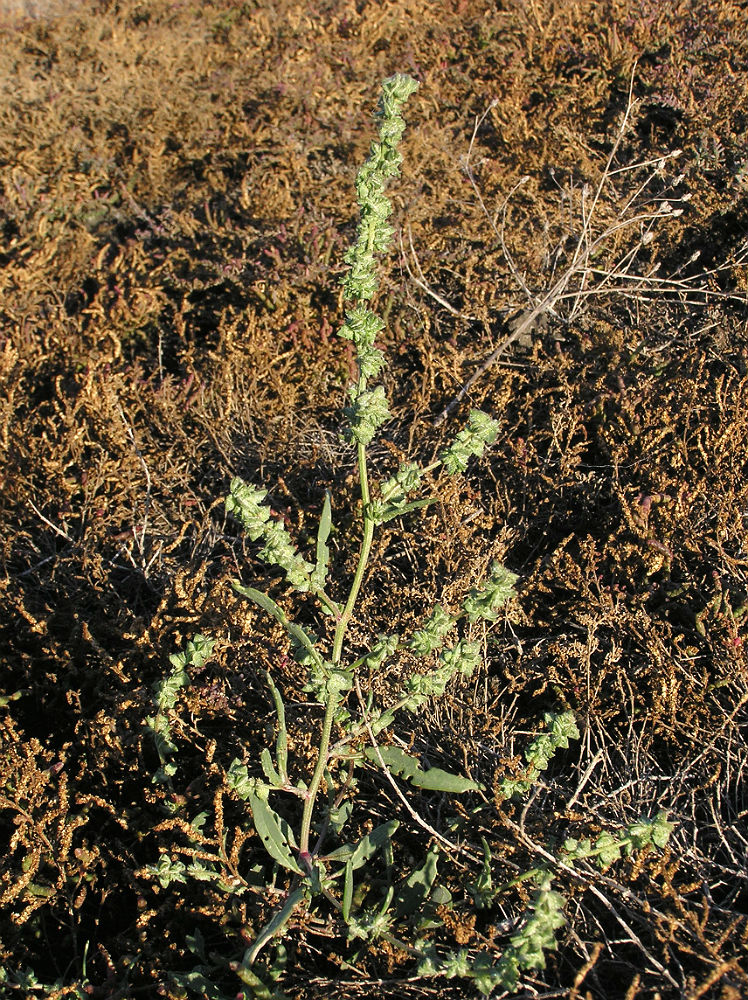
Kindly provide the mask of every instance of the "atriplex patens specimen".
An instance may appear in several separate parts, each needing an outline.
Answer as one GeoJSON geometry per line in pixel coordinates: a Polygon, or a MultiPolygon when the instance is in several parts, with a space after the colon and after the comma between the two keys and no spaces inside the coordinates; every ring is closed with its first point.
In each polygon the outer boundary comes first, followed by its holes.
{"type": "MultiPolygon", "coordinates": [[[[356,179],[360,215],[356,242],[344,257],[349,269],[341,282],[349,307],[339,335],[355,345],[357,374],[345,412],[347,440],[356,447],[360,492],[361,539],[357,565],[343,604],[331,596],[329,536],[333,525],[330,493],[324,498],[313,563],[301,556],[284,525],[272,517],[265,490],[234,478],[225,505],[253,542],[261,543],[258,558],[283,570],[288,584],[296,591],[312,595],[331,624],[328,637],[320,639],[289,618],[281,606],[265,594],[235,580],[233,587],[283,626],[296,659],[309,670],[306,690],[322,706],[323,715],[313,771],[300,781],[290,779],[284,701],[271,675],[266,676],[277,714],[275,753],[264,747],[259,758],[264,778],[250,774],[246,764],[234,759],[226,773],[228,786],[249,804],[253,825],[274,867],[273,887],[281,869],[290,873],[274,915],[233,968],[256,996],[279,996],[259,976],[256,960],[265,946],[291,932],[301,914],[324,907],[353,945],[349,963],[356,963],[356,941],[366,946],[378,939],[412,957],[418,976],[468,977],[482,993],[515,988],[522,970],[543,967],[545,949],[554,947],[556,930],[563,924],[563,897],[552,889],[553,869],[536,868],[510,883],[533,879],[537,893],[501,953],[440,949],[428,940],[453,896],[437,879],[441,843],[455,846],[418,816],[394,778],[422,790],[448,794],[481,793],[480,783],[435,767],[424,769],[419,759],[397,746],[390,736],[400,713],[417,713],[428,700],[441,696],[454,676],[471,677],[482,660],[482,644],[459,634],[465,625],[494,621],[513,594],[517,576],[495,561],[484,583],[470,590],[454,614],[437,603],[428,618],[407,636],[380,632],[364,652],[350,651],[345,640],[369,564],[376,527],[434,502],[431,498],[413,499],[428,474],[458,475],[497,438],[498,423],[482,411],[472,410],[466,426],[426,469],[406,461],[391,478],[370,488],[367,448],[390,415],[383,385],[374,383],[385,362],[375,342],[385,323],[367,306],[377,290],[376,258],[390,249],[393,232],[387,221],[392,208],[383,191],[389,179],[398,175],[401,158],[398,148],[405,126],[400,110],[419,85],[408,76],[396,75],[384,81],[377,117],[380,133],[356,179]],[[395,789],[408,815],[430,833],[433,845],[420,869],[397,873],[391,841],[400,821],[390,818],[354,843],[341,843],[341,835],[361,802],[356,792],[363,768],[379,769],[395,789]],[[412,672],[387,707],[376,704],[366,682],[374,671],[384,671],[402,652],[428,662],[426,673],[412,672]],[[269,803],[284,793],[297,803],[278,812],[269,803]]],[[[192,663],[202,663],[211,651],[212,641],[198,636],[183,655],[171,658],[176,671],[159,688],[157,716],[149,721],[156,737],[162,764],[158,780],[171,781],[175,766],[165,759],[175,748],[170,738],[167,712],[192,663]]],[[[629,850],[666,841],[670,829],[663,815],[597,843],[567,841],[560,856],[567,867],[583,857],[610,862],[629,850]]],[[[499,791],[506,798],[523,795],[533,786],[557,749],[579,736],[572,712],[546,716],[549,731],[536,738],[526,753],[528,767],[522,779],[505,780],[499,791]]],[[[229,876],[219,863],[207,866],[204,853],[189,868],[165,855],[150,870],[165,886],[190,876],[214,881],[224,892],[263,892],[263,883],[229,876]]],[[[489,844],[483,841],[484,869],[469,890],[475,908],[487,907],[508,886],[492,887],[489,844]]],[[[264,976],[277,979],[281,966],[270,960],[264,976]]]]}

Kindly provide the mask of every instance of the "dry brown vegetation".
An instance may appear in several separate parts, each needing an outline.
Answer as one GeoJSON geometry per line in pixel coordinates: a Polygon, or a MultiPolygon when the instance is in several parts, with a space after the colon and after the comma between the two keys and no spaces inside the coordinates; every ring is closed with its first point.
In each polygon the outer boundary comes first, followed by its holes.
{"type": "MultiPolygon", "coordinates": [[[[346,2],[125,0],[86,5],[56,20],[14,21],[0,34],[0,434],[1,612],[0,955],[8,996],[64,996],[86,983],[92,997],[186,996],[172,977],[199,965],[186,940],[200,929],[227,997],[242,985],[228,969],[264,916],[255,900],[238,905],[203,883],[163,890],[143,871],[165,848],[187,843],[163,810],[166,788],[150,783],[158,762],[144,723],[169,656],[198,631],[217,637],[219,652],[187,689],[173,724],[180,745],[178,787],[187,817],[221,802],[223,830],[240,866],[263,863],[242,806],[222,789],[223,768],[236,754],[254,761],[272,709],[261,676],[269,662],[289,702],[303,702],[301,672],[267,623],[231,596],[229,577],[274,583],[222,511],[232,474],[271,486],[274,506],[302,536],[330,486],[339,512],[355,500],[352,451],[338,439],[351,355],[333,333],[343,317],[337,278],[356,221],[352,179],[371,138],[369,115],[381,79],[399,70],[422,80],[408,110],[404,173],[393,192],[402,251],[385,265],[379,306],[386,311],[387,385],[396,415],[374,460],[389,475],[401,453],[427,463],[461,423],[468,399],[439,424],[437,415],[573,264],[565,292],[472,383],[469,400],[502,422],[501,438],[461,485],[439,486],[440,502],[387,531],[357,628],[396,624],[465,590],[495,557],[521,575],[521,598],[487,638],[485,674],[418,721],[418,747],[488,782],[509,770],[547,709],[573,708],[583,734],[527,806],[484,808],[470,838],[491,843],[496,884],[539,862],[538,850],[569,834],[587,837],[665,808],[676,825],[668,850],[565,883],[568,924],[544,971],[526,980],[524,995],[625,1000],[674,997],[732,1000],[748,995],[747,756],[748,450],[748,22],[740,0],[596,0],[346,2]],[[615,228],[665,198],[684,213],[615,228]],[[616,141],[616,155],[590,219],[591,202],[616,141]],[[30,968],[52,990],[16,985],[30,968]]],[[[465,996],[457,985],[413,981],[405,957],[374,947],[354,970],[339,964],[344,941],[333,920],[297,930],[280,984],[289,997],[465,996]]],[[[516,897],[475,916],[468,899],[449,914],[440,941],[500,949],[516,897]]],[[[478,875],[480,855],[474,851],[445,873],[455,891],[478,875]]],[[[459,807],[415,796],[414,803],[437,828],[459,807]]],[[[304,704],[293,711],[297,732],[313,731],[318,716],[304,704]]],[[[413,826],[404,847],[421,856],[428,836],[413,826]]],[[[392,790],[368,789],[372,820],[392,790]]],[[[217,849],[222,829],[205,828],[206,851],[217,849]]]]}

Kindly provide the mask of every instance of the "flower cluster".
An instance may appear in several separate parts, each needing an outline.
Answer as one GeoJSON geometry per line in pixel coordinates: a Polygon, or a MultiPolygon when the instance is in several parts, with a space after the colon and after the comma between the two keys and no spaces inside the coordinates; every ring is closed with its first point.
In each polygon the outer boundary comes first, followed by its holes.
{"type": "Polygon", "coordinates": [[[393,232],[387,221],[391,211],[391,204],[383,193],[387,180],[398,175],[402,158],[397,148],[405,128],[405,122],[400,113],[401,107],[418,88],[418,83],[407,75],[397,74],[384,81],[379,107],[374,117],[380,122],[379,140],[372,143],[369,157],[357,174],[356,187],[360,212],[356,243],[345,255],[344,259],[350,269],[341,282],[347,299],[359,301],[370,299],[377,290],[377,282],[374,255],[386,253],[391,244],[393,232]]]}
{"type": "Polygon", "coordinates": [[[344,412],[349,421],[348,437],[363,445],[368,445],[375,435],[378,428],[391,417],[385,393],[383,386],[379,385],[374,389],[361,392],[355,387],[351,390],[352,404],[344,408],[344,412]]]}
{"type": "Polygon", "coordinates": [[[640,851],[652,846],[664,849],[675,826],[668,820],[666,812],[661,811],[652,819],[644,817],[630,825],[617,836],[608,831],[604,831],[597,836],[594,842],[587,838],[582,839],[570,838],[565,840],[560,857],[565,864],[573,865],[578,860],[594,859],[601,869],[605,869],[620,859],[622,855],[630,856],[634,850],[640,851]]]}
{"type": "Polygon", "coordinates": [[[356,185],[360,214],[356,241],[343,257],[349,269],[341,281],[346,299],[354,302],[355,306],[348,311],[339,336],[352,341],[356,347],[359,381],[351,390],[352,404],[343,410],[350,424],[346,437],[361,446],[368,445],[379,427],[391,417],[383,387],[367,392],[366,383],[380,372],[384,364],[384,355],[374,344],[377,334],[385,327],[383,321],[364,304],[377,292],[376,255],[386,253],[392,243],[393,230],[387,221],[393,207],[383,193],[388,180],[398,175],[402,158],[397,149],[405,127],[405,122],[400,113],[402,106],[419,85],[409,76],[397,74],[384,81],[380,104],[375,116],[380,124],[378,141],[372,143],[369,157],[358,172],[356,185]]]}
{"type": "Polygon", "coordinates": [[[358,305],[346,313],[346,319],[338,334],[341,338],[351,340],[357,348],[357,355],[361,376],[366,379],[375,377],[384,365],[384,357],[381,351],[373,346],[376,336],[384,327],[384,322],[374,313],[363,305],[358,305]]]}
{"type": "Polygon", "coordinates": [[[457,620],[447,613],[440,605],[436,605],[432,613],[422,629],[415,631],[408,644],[409,649],[416,655],[420,657],[425,657],[442,646],[445,637],[457,620]]]}
{"type": "Polygon", "coordinates": [[[277,565],[285,571],[288,582],[300,592],[308,591],[311,587],[310,576],[315,567],[302,557],[298,552],[287,530],[278,521],[270,521],[266,526],[263,536],[265,544],[258,554],[262,560],[273,565],[277,565]]]}
{"type": "Polygon", "coordinates": [[[285,571],[288,582],[299,591],[303,592],[313,589],[311,575],[315,568],[299,554],[289,534],[281,523],[271,519],[269,507],[264,503],[268,491],[255,488],[235,476],[230,485],[230,491],[225,502],[225,510],[238,519],[251,540],[255,541],[261,538],[265,544],[258,554],[263,561],[278,566],[285,571]]]}
{"type": "Polygon", "coordinates": [[[393,634],[379,633],[377,637],[377,641],[364,659],[365,665],[371,669],[378,669],[384,662],[392,657],[398,648],[399,640],[399,635],[394,633],[393,634]]]}
{"type": "Polygon", "coordinates": [[[512,597],[517,595],[514,586],[519,577],[494,560],[491,567],[491,575],[480,588],[473,588],[463,602],[463,608],[470,622],[473,623],[480,619],[491,621],[496,619],[499,609],[512,597]]]}
{"type": "Polygon", "coordinates": [[[476,955],[466,948],[440,955],[433,946],[426,949],[417,971],[423,977],[463,978],[471,980],[480,993],[486,996],[498,989],[514,993],[522,969],[541,969],[545,967],[545,951],[557,949],[555,933],[566,922],[563,913],[564,897],[552,889],[552,876],[546,874],[528,907],[529,914],[518,930],[510,939],[498,963],[493,965],[490,954],[484,952],[476,955]]]}
{"type": "Polygon", "coordinates": [[[568,748],[570,739],[579,739],[580,735],[573,712],[567,711],[560,714],[545,713],[545,721],[548,726],[548,731],[538,735],[524,753],[528,766],[524,773],[517,777],[504,777],[495,787],[496,793],[503,798],[510,799],[517,795],[524,795],[530,790],[540,774],[546,769],[557,750],[568,748]]]}
{"type": "Polygon", "coordinates": [[[375,523],[380,524],[411,509],[408,504],[408,495],[416,491],[422,482],[422,470],[414,463],[404,463],[395,475],[380,485],[380,499],[373,501],[370,506],[369,515],[375,523]]]}
{"type": "Polygon", "coordinates": [[[452,444],[445,449],[439,456],[448,474],[452,475],[466,471],[470,456],[481,456],[487,443],[492,444],[498,436],[499,424],[483,411],[474,409],[470,412],[466,428],[459,432],[452,444]]]}
{"type": "Polygon", "coordinates": [[[265,530],[266,523],[270,517],[270,509],[264,502],[267,495],[267,490],[258,489],[246,483],[240,477],[234,477],[231,482],[229,495],[225,498],[225,511],[239,520],[250,539],[255,541],[262,536],[265,530]]]}
{"type": "Polygon", "coordinates": [[[470,677],[481,661],[480,644],[462,639],[454,647],[445,649],[440,653],[436,670],[423,675],[415,674],[408,679],[406,686],[409,696],[405,706],[409,711],[414,712],[428,700],[443,695],[450,679],[458,673],[470,677]]]}

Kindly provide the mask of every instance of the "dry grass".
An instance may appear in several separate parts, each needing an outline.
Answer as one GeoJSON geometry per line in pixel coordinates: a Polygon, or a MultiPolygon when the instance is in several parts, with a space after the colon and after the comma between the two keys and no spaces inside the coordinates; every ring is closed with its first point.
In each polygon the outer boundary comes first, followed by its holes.
{"type": "MultiPolygon", "coordinates": [[[[85,974],[99,997],[180,996],[169,975],[195,966],[185,940],[199,926],[210,949],[229,960],[242,955],[242,926],[258,927],[262,914],[254,903],[228,908],[218,893],[199,885],[167,894],[138,873],[179,835],[163,824],[163,790],[149,781],[156,764],[143,724],[168,655],[198,630],[218,637],[221,655],[194,680],[179,720],[180,790],[191,816],[220,796],[222,767],[264,735],[269,707],[259,676],[266,659],[291,698],[301,679],[277,637],[229,596],[228,577],[264,573],[225,522],[220,501],[234,472],[271,485],[274,505],[300,530],[327,486],[353,497],[352,457],[336,433],[351,357],[332,334],[342,318],[337,268],[354,223],[353,176],[370,140],[367,113],[381,79],[396,70],[420,76],[404,145],[406,170],[394,198],[404,251],[381,284],[395,421],[374,460],[388,474],[401,451],[428,461],[457,425],[436,417],[573,263],[575,282],[473,382],[469,399],[502,421],[502,438],[465,484],[384,537],[380,580],[370,590],[359,622],[407,619],[441,595],[448,603],[496,556],[521,575],[522,596],[509,624],[488,635],[486,675],[420,722],[422,746],[488,780],[511,765],[547,708],[574,708],[584,735],[526,809],[486,809],[470,836],[492,842],[497,883],[538,860],[537,850],[568,831],[584,836],[666,808],[678,825],[669,851],[567,884],[569,924],[560,950],[526,990],[573,999],[676,997],[734,1000],[748,992],[746,843],[748,338],[746,332],[748,32],[741,3],[592,2],[432,3],[124,2],[80,5],[55,21],[15,21],[3,30],[0,60],[0,477],[2,657],[0,832],[0,965],[71,986],[85,974]],[[614,229],[626,209],[685,197],[683,214],[644,228],[614,229]],[[642,188],[651,166],[609,175],[591,221],[588,210],[616,141],[615,171],[683,152],[642,188]]],[[[374,950],[354,975],[329,960],[331,928],[310,926],[296,943],[283,984],[290,996],[463,996],[411,980],[396,956],[374,950]]],[[[512,906],[470,923],[468,908],[450,917],[453,938],[500,949],[512,906]]],[[[241,844],[246,817],[226,796],[224,822],[230,843],[241,844]]],[[[405,844],[418,857],[428,838],[414,825],[405,844]]],[[[438,803],[419,802],[426,820],[440,829],[438,803]]],[[[371,789],[371,816],[390,793],[371,789]]],[[[455,888],[476,874],[454,868],[455,888]]]]}

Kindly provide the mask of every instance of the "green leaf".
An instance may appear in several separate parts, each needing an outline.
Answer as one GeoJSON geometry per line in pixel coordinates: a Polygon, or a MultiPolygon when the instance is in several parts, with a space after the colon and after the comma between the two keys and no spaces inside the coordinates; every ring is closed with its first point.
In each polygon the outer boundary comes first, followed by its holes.
{"type": "Polygon", "coordinates": [[[378,669],[390,658],[394,655],[397,650],[399,642],[399,635],[395,634],[378,633],[377,640],[370,652],[361,658],[369,669],[378,669]]]}
{"type": "MultiPolygon", "coordinates": [[[[181,657],[177,656],[176,659],[180,659],[185,665],[201,669],[212,654],[215,640],[199,634],[186,643],[185,650],[181,657]]],[[[170,657],[172,663],[175,663],[175,657],[170,657]]]]}
{"type": "Polygon", "coordinates": [[[523,795],[530,790],[542,771],[546,769],[558,748],[567,748],[571,739],[578,739],[580,736],[573,711],[567,711],[561,714],[545,713],[544,719],[550,731],[539,734],[525,751],[525,758],[529,765],[523,776],[515,778],[504,778],[496,790],[505,798],[509,799],[516,795],[523,795]]]}
{"type": "Polygon", "coordinates": [[[162,766],[152,778],[152,783],[157,784],[163,783],[170,784],[171,778],[176,772],[176,764],[166,762],[167,755],[175,753],[177,749],[171,738],[171,728],[168,712],[175,707],[180,689],[187,686],[190,681],[186,666],[201,669],[212,653],[214,640],[198,634],[191,640],[187,642],[183,652],[170,655],[169,660],[173,668],[169,675],[156,682],[154,686],[157,715],[146,719],[146,724],[151,731],[162,766]]]}
{"type": "Polygon", "coordinates": [[[226,771],[227,784],[242,800],[247,801],[252,794],[266,798],[270,789],[266,784],[258,779],[249,776],[247,766],[241,762],[238,758],[234,758],[226,771]]]}
{"type": "Polygon", "coordinates": [[[595,852],[597,856],[597,861],[601,869],[605,869],[620,859],[621,855],[621,847],[619,841],[609,831],[603,831],[597,838],[595,842],[595,852]]]}
{"type": "Polygon", "coordinates": [[[483,863],[481,872],[476,883],[469,885],[468,888],[475,902],[476,909],[484,909],[490,906],[496,895],[493,889],[493,884],[491,870],[491,852],[490,847],[485,837],[481,837],[483,852],[483,863]]]}
{"type": "Polygon", "coordinates": [[[557,745],[564,748],[568,747],[568,739],[579,739],[580,735],[575,716],[572,711],[566,711],[560,714],[550,713],[546,713],[544,717],[546,722],[550,727],[557,741],[557,745]]]}
{"type": "Polygon", "coordinates": [[[375,519],[377,524],[383,524],[395,518],[415,510],[424,508],[436,502],[437,498],[433,497],[410,502],[396,508],[388,506],[382,510],[377,512],[375,519]]]}
{"type": "Polygon", "coordinates": [[[251,600],[274,617],[280,623],[285,626],[287,619],[285,614],[279,606],[267,595],[253,588],[243,586],[237,581],[232,581],[232,587],[234,591],[251,600]]]}
{"type": "Polygon", "coordinates": [[[375,852],[378,848],[387,842],[399,825],[399,821],[392,820],[379,826],[370,834],[366,836],[356,845],[348,843],[338,848],[324,857],[326,861],[348,862],[355,858],[354,869],[361,867],[375,852]]]}
{"type": "Polygon", "coordinates": [[[169,978],[177,985],[188,991],[191,995],[200,997],[200,1000],[230,1000],[225,994],[219,989],[197,968],[191,971],[180,973],[171,972],[169,978]]]}
{"type": "Polygon", "coordinates": [[[289,846],[296,847],[295,839],[289,824],[275,813],[268,804],[255,794],[251,792],[247,798],[249,803],[255,828],[268,854],[278,863],[297,874],[304,874],[291,853],[289,846]]]}
{"type": "Polygon", "coordinates": [[[200,930],[196,927],[193,935],[186,934],[186,940],[189,950],[204,962],[207,962],[207,954],[205,950],[205,940],[200,930]]]}
{"type": "Polygon", "coordinates": [[[264,546],[258,553],[259,558],[268,563],[276,565],[285,571],[287,581],[296,589],[301,592],[307,592],[312,586],[310,575],[314,567],[299,554],[290,535],[282,523],[271,519],[265,526],[263,533],[264,546]]]}
{"type": "Polygon", "coordinates": [[[369,909],[362,911],[355,916],[350,916],[348,924],[348,934],[349,940],[360,939],[370,941],[389,933],[394,918],[387,912],[394,889],[390,887],[383,904],[379,910],[369,909]]]}
{"type": "Polygon", "coordinates": [[[296,906],[305,898],[304,890],[300,888],[289,894],[283,906],[262,930],[245,957],[245,964],[251,965],[261,950],[270,939],[282,931],[290,919],[296,906]]]}
{"type": "Polygon", "coordinates": [[[316,549],[316,564],[312,576],[313,587],[317,591],[323,591],[325,584],[330,554],[327,542],[331,529],[331,510],[330,493],[326,490],[318,531],[316,549]]]}
{"type": "Polygon", "coordinates": [[[660,849],[664,849],[668,843],[671,833],[675,828],[675,824],[669,822],[665,811],[660,811],[655,818],[652,824],[652,830],[651,839],[653,844],[660,849]]]}
{"type": "MultiPolygon", "coordinates": [[[[245,954],[242,964],[232,962],[231,967],[239,979],[252,990],[252,1000],[289,1000],[286,994],[267,985],[248,965],[249,949],[245,954]]],[[[244,1000],[250,1000],[246,993],[243,991],[236,995],[244,1000]]],[[[272,968],[269,973],[272,975],[272,968]]]]}
{"type": "Polygon", "coordinates": [[[355,848],[350,858],[350,863],[354,871],[363,866],[375,852],[389,840],[400,825],[398,820],[391,820],[373,829],[371,833],[364,837],[355,848]]]}
{"type": "Polygon", "coordinates": [[[166,854],[161,854],[157,863],[155,866],[146,866],[146,870],[157,877],[162,887],[167,889],[173,882],[182,883],[188,882],[185,876],[188,867],[180,860],[173,860],[166,854]]]}
{"type": "Polygon", "coordinates": [[[641,849],[652,844],[660,849],[664,848],[674,827],[667,819],[667,813],[661,810],[653,820],[643,818],[629,825],[626,829],[626,834],[630,839],[631,849],[641,849]]]}
{"type": "Polygon", "coordinates": [[[275,768],[273,764],[270,752],[267,748],[263,748],[260,757],[261,765],[264,773],[267,780],[272,786],[277,788],[282,787],[284,783],[275,768]]]}
{"type": "Polygon", "coordinates": [[[303,647],[318,665],[322,667],[322,660],[309,637],[303,629],[289,620],[281,608],[267,595],[253,588],[244,586],[237,581],[232,581],[232,587],[234,591],[251,600],[274,617],[286,630],[293,643],[298,646],[303,647]]]}
{"type": "Polygon", "coordinates": [[[330,809],[328,816],[330,830],[338,836],[349,819],[353,811],[353,803],[349,800],[342,803],[339,807],[330,809]]]}
{"type": "Polygon", "coordinates": [[[439,854],[438,849],[432,847],[428,852],[423,866],[412,873],[400,889],[395,900],[395,911],[398,917],[407,916],[419,910],[431,893],[437,874],[438,860],[439,854]]]}
{"type": "Polygon", "coordinates": [[[287,763],[287,734],[284,705],[281,695],[269,672],[267,672],[266,677],[274,702],[278,719],[279,728],[276,743],[276,752],[277,764],[282,784],[288,784],[287,763]]]}
{"type": "Polygon", "coordinates": [[[369,747],[364,751],[366,756],[371,762],[379,763],[379,754],[390,771],[408,781],[415,787],[430,790],[459,794],[469,791],[483,789],[482,785],[470,779],[447,772],[439,768],[432,768],[427,771],[421,769],[416,758],[395,747],[369,747]]]}
{"type": "Polygon", "coordinates": [[[345,869],[345,873],[344,888],[342,904],[342,914],[343,920],[347,923],[349,923],[351,906],[353,895],[353,866],[350,859],[346,862],[345,869]]]}

